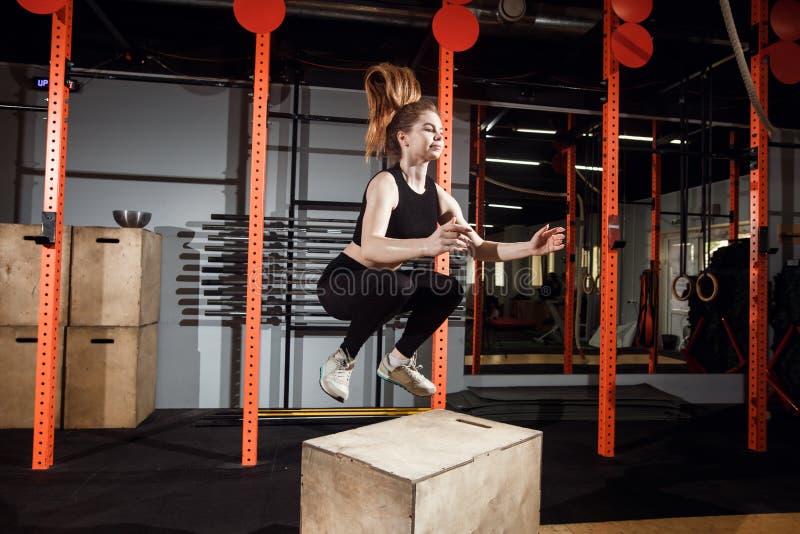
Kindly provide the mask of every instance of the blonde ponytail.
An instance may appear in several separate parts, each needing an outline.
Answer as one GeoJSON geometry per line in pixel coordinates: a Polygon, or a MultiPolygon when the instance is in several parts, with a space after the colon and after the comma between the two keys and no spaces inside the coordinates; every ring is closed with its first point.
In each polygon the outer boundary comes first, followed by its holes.
{"type": "Polygon", "coordinates": [[[392,153],[396,140],[387,139],[387,128],[398,111],[409,104],[420,101],[421,95],[420,85],[412,70],[406,67],[400,67],[387,63],[382,63],[369,68],[365,76],[365,87],[369,110],[369,123],[365,140],[365,156],[367,160],[373,155],[380,157],[392,153]]]}

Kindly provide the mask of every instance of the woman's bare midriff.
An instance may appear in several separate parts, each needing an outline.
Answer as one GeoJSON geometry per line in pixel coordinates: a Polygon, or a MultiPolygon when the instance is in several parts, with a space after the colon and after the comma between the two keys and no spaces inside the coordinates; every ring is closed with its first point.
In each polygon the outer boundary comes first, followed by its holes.
{"type": "Polygon", "coordinates": [[[343,251],[349,257],[367,267],[373,269],[388,269],[395,270],[403,264],[401,263],[383,264],[370,261],[364,258],[363,254],[363,250],[361,246],[351,241],[343,251]]]}

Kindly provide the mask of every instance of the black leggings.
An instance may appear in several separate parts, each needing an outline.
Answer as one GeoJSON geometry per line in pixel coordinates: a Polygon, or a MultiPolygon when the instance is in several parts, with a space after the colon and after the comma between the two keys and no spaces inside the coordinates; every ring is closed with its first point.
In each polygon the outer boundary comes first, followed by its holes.
{"type": "Polygon", "coordinates": [[[464,292],[462,287],[454,277],[423,269],[397,271],[389,269],[370,269],[341,252],[326,268],[318,281],[319,299],[326,312],[338,319],[351,321],[346,336],[341,346],[351,357],[355,357],[368,338],[387,321],[398,314],[411,311],[403,335],[395,345],[398,351],[409,358],[427,338],[432,335],[462,300],[464,292]]]}

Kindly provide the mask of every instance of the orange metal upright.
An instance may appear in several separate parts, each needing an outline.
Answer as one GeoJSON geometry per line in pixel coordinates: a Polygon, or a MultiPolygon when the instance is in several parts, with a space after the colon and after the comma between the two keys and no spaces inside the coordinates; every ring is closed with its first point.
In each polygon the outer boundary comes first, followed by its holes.
{"type": "MultiPolygon", "coordinates": [[[[475,232],[482,237],[484,236],[484,220],[485,174],[485,137],[482,133],[482,125],[486,117],[485,106],[478,105],[475,122],[472,131],[473,166],[476,170],[475,187],[475,232]]],[[[481,356],[483,341],[483,321],[484,289],[483,262],[475,258],[474,263],[473,301],[472,365],[471,374],[475,375],[480,374],[481,356]]]]}
{"type": "MultiPolygon", "coordinates": [[[[440,45],[439,58],[439,74],[438,105],[444,133],[444,149],[438,161],[437,170],[437,183],[450,194],[451,187],[452,123],[454,60],[454,53],[440,45]]],[[[432,342],[432,380],[436,386],[437,392],[431,397],[431,409],[445,409],[446,400],[447,359],[448,339],[448,323],[446,319],[434,334],[432,342]]],[[[435,270],[445,275],[449,274],[449,253],[443,253],[435,258],[435,270]]]]}
{"type": "Polygon", "coordinates": [[[243,394],[242,466],[251,466],[257,464],[259,377],[259,372],[262,299],[264,208],[266,181],[266,163],[267,155],[270,34],[256,34],[256,52],[254,78],[253,109],[251,140],[250,197],[249,214],[248,265],[247,271],[245,361],[243,394]]]}
{"type": "Polygon", "coordinates": [[[32,465],[33,469],[48,469],[53,463],[57,369],[57,357],[62,249],[63,216],[67,139],[67,125],[69,92],[66,77],[66,68],[71,52],[73,1],[67,0],[66,5],[52,15],[52,25],[46,143],[46,157],[43,200],[43,234],[49,238],[41,250],[40,290],[38,320],[38,331],[32,465]]]}
{"type": "Polygon", "coordinates": [[[650,355],[648,365],[648,373],[653,374],[657,371],[658,355],[659,328],[658,323],[658,295],[660,268],[660,229],[661,207],[661,183],[662,161],[661,154],[656,151],[657,147],[658,126],[656,121],[652,121],[652,144],[653,152],[651,158],[651,193],[652,197],[651,226],[651,242],[650,259],[653,284],[652,295],[656,312],[653,318],[653,342],[650,348],[650,355]]]}
{"type": "Polygon", "coordinates": [[[620,77],[619,64],[613,57],[611,51],[611,35],[620,23],[611,6],[611,0],[604,0],[603,31],[603,72],[607,87],[607,100],[603,106],[602,199],[601,222],[605,227],[601,242],[601,318],[600,322],[601,336],[599,382],[598,435],[598,454],[608,457],[614,457],[615,431],[617,307],[618,252],[613,247],[613,233],[619,230],[618,217],[618,150],[620,91],[620,77]]]}
{"type": "MultiPolygon", "coordinates": [[[[566,192],[567,196],[566,263],[564,318],[564,349],[563,372],[571,375],[573,371],[573,358],[574,326],[576,291],[575,290],[576,236],[575,227],[577,194],[576,189],[576,144],[571,141],[566,151],[566,192]]],[[[567,128],[571,135],[574,128],[574,118],[573,114],[568,114],[567,128]]]]}
{"type": "MultiPolygon", "coordinates": [[[[737,239],[738,235],[739,199],[739,183],[740,167],[738,159],[731,159],[729,163],[729,201],[730,211],[729,215],[730,219],[729,228],[729,240],[737,239]]],[[[729,135],[729,144],[732,151],[735,145],[735,131],[732,130],[729,135]]]]}
{"type": "MultiPolygon", "coordinates": [[[[751,105],[750,123],[751,149],[756,155],[756,166],[750,172],[750,271],[748,398],[748,450],[765,451],[767,447],[766,422],[767,386],[768,284],[768,136],[766,128],[751,105]]],[[[758,98],[766,113],[768,98],[768,68],[763,50],[767,47],[768,31],[768,0],[751,0],[751,22],[754,27],[758,43],[751,43],[751,50],[756,50],[751,59],[750,68],[758,98]]]]}

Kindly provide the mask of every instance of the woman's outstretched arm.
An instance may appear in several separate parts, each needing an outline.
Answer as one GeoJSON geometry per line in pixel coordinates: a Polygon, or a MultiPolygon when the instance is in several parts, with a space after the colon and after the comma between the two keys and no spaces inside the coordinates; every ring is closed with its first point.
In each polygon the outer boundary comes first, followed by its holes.
{"type": "MultiPolygon", "coordinates": [[[[529,241],[507,243],[503,242],[495,242],[482,239],[472,227],[468,233],[471,243],[469,252],[478,260],[488,262],[507,261],[524,258],[534,255],[545,255],[563,249],[565,245],[564,227],[549,228],[548,224],[537,231],[529,241]]],[[[458,203],[452,196],[437,185],[440,207],[440,222],[454,219],[458,223],[469,227],[467,222],[458,203]]]]}

